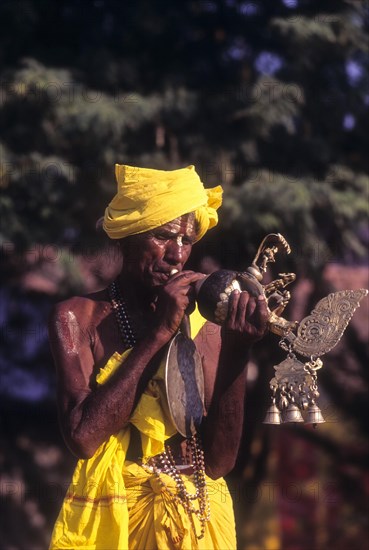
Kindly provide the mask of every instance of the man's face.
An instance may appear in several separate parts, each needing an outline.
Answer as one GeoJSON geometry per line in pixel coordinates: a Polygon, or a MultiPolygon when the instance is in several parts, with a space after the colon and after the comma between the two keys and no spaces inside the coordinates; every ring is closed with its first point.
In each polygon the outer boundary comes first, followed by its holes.
{"type": "Polygon", "coordinates": [[[165,284],[169,277],[172,269],[181,271],[191,252],[192,246],[196,239],[195,218],[194,212],[179,217],[162,226],[147,232],[129,237],[122,241],[123,258],[123,272],[129,274],[132,279],[147,288],[152,288],[159,285],[165,284]]]}

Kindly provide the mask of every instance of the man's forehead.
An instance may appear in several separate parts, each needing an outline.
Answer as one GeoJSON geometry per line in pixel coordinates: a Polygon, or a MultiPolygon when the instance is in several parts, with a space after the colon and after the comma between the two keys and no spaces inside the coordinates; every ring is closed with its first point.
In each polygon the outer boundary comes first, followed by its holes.
{"type": "Polygon", "coordinates": [[[166,230],[172,232],[177,232],[181,231],[188,232],[196,232],[195,222],[196,224],[195,215],[192,211],[191,213],[185,214],[174,219],[169,222],[158,227],[154,231],[166,230]]]}

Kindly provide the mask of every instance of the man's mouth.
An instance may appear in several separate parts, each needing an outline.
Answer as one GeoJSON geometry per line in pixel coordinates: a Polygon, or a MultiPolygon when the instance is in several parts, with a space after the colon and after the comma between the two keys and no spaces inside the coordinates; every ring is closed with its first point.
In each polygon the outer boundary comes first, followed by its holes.
{"type": "Polygon", "coordinates": [[[171,268],[170,270],[153,270],[153,273],[156,278],[159,278],[164,281],[167,281],[170,277],[179,272],[179,270],[175,268],[171,268]]]}

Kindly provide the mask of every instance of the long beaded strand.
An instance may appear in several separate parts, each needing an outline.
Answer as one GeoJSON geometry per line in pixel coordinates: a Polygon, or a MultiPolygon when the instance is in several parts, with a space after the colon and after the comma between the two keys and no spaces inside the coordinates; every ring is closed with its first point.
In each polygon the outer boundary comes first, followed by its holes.
{"type": "Polygon", "coordinates": [[[187,445],[189,446],[192,457],[194,472],[194,484],[196,488],[196,492],[192,494],[187,491],[183,480],[177,468],[172,455],[170,447],[166,446],[165,451],[159,455],[151,458],[142,466],[155,474],[161,485],[168,492],[172,498],[181,504],[188,515],[191,522],[194,533],[197,539],[203,538],[205,533],[205,525],[210,519],[210,506],[206,484],[205,471],[204,455],[199,438],[196,433],[191,439],[186,441],[187,445]],[[176,485],[176,493],[172,492],[161,477],[162,472],[172,478],[176,485]],[[196,515],[200,523],[201,529],[198,535],[192,519],[192,514],[196,515]],[[198,510],[191,502],[198,499],[198,510]]]}
{"type": "Polygon", "coordinates": [[[109,285],[108,290],[112,308],[115,314],[120,331],[124,342],[129,348],[134,346],[136,342],[136,339],[133,332],[127,310],[126,309],[125,303],[122,298],[118,287],[115,281],[109,285]]]}

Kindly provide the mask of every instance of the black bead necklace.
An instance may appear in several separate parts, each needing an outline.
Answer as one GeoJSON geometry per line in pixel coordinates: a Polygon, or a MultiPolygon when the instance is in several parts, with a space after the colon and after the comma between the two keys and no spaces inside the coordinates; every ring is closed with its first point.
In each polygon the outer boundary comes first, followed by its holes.
{"type": "Polygon", "coordinates": [[[109,285],[108,290],[112,308],[115,314],[120,331],[125,345],[129,348],[133,347],[136,343],[136,339],[132,329],[131,324],[127,310],[126,305],[122,298],[116,280],[109,285]]]}

